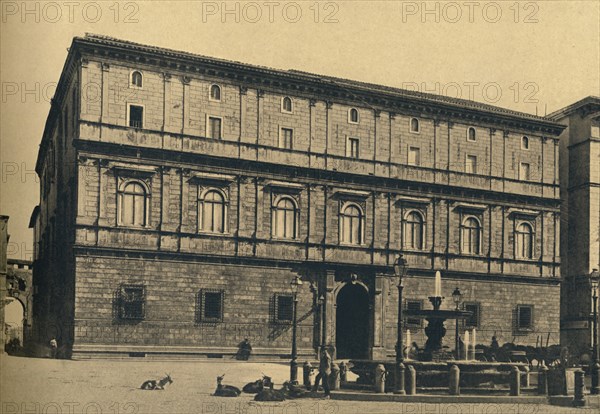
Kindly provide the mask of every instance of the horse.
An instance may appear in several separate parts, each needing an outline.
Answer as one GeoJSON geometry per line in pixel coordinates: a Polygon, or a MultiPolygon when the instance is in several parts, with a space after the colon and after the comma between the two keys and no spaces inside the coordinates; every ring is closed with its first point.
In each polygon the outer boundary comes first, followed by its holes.
{"type": "Polygon", "coordinates": [[[173,383],[173,381],[170,375],[171,374],[166,374],[166,376],[161,379],[157,380],[148,380],[143,383],[140,388],[144,390],[164,390],[165,386],[169,384],[173,383]]]}
{"type": "Polygon", "coordinates": [[[238,397],[241,393],[240,389],[234,386],[226,385],[222,385],[222,381],[225,375],[217,376],[217,387],[213,395],[213,396],[228,397],[238,397]]]}

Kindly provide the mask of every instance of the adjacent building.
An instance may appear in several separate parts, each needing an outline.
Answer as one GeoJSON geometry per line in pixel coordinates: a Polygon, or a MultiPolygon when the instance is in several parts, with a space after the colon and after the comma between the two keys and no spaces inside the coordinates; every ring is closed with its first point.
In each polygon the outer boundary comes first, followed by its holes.
{"type": "MultiPolygon", "coordinates": [[[[402,253],[410,265],[404,291],[406,309],[428,308],[436,270],[443,272],[444,308],[454,308],[450,295],[457,285],[463,294],[462,306],[474,314],[459,329],[478,328],[479,342],[489,342],[493,334],[502,342],[534,345],[542,337],[551,344],[559,342],[560,244],[559,135],[565,126],[548,119],[473,102],[296,71],[277,70],[133,43],[103,36],[89,35],[73,40],[46,123],[36,167],[41,181],[40,204],[32,218],[36,242],[34,270],[34,318],[56,328],[59,342],[68,346],[76,358],[104,354],[140,356],[158,353],[220,357],[236,353],[238,343],[248,337],[256,355],[288,357],[290,351],[293,296],[289,284],[298,274],[304,283],[298,290],[298,335],[300,355],[312,355],[321,341],[333,348],[338,358],[385,357],[395,353],[398,298],[392,263],[402,253]]],[[[424,344],[422,320],[407,318],[404,323],[415,341],[424,344]]],[[[449,328],[446,343],[452,347],[454,330],[449,328]]]]}
{"type": "Polygon", "coordinates": [[[590,96],[549,115],[550,118],[566,126],[560,137],[560,155],[561,229],[562,284],[561,305],[561,344],[568,347],[573,355],[578,358],[585,356],[589,359],[592,342],[593,329],[591,316],[593,307],[590,276],[594,269],[600,269],[600,97],[590,96]]]}

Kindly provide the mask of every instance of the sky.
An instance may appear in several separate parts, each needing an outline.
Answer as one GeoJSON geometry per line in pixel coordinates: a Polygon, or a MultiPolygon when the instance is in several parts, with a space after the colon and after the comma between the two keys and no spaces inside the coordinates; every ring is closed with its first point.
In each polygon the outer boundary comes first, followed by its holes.
{"type": "Polygon", "coordinates": [[[590,95],[600,95],[600,1],[457,1],[453,2],[419,1],[204,1],[0,1],[0,81],[2,88],[0,107],[0,214],[10,216],[8,257],[30,260],[32,255],[32,231],[28,227],[30,215],[39,200],[39,181],[34,172],[38,149],[52,97],[73,37],[92,33],[106,35],[141,43],[281,69],[294,69],[368,82],[474,100],[532,114],[545,115],[590,95]]]}

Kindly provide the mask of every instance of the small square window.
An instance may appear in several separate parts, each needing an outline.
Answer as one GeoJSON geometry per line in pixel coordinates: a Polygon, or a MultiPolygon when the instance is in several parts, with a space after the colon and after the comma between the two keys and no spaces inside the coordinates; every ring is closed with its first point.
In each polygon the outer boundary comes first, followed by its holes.
{"type": "Polygon", "coordinates": [[[281,111],[285,113],[292,113],[293,111],[293,103],[291,98],[289,97],[284,97],[283,99],[282,97],[281,107],[281,111]]]}
{"type": "Polygon", "coordinates": [[[421,165],[420,160],[420,148],[416,147],[410,147],[408,153],[408,165],[416,166],[420,166],[421,165]]]}
{"type": "Polygon", "coordinates": [[[209,138],[216,139],[221,139],[222,137],[222,122],[221,118],[215,117],[208,117],[208,129],[207,134],[209,138]]]}
{"type": "Polygon", "coordinates": [[[292,148],[293,150],[293,130],[290,128],[281,128],[280,135],[279,147],[282,148],[291,150],[292,148]]]}
{"type": "Polygon", "coordinates": [[[521,148],[524,150],[529,150],[529,139],[527,136],[523,136],[521,139],[521,148]]]}
{"type": "Polygon", "coordinates": [[[206,322],[210,323],[221,322],[223,321],[223,306],[224,290],[202,289],[198,293],[196,307],[196,322],[199,323],[206,322]]]}
{"type": "Polygon", "coordinates": [[[144,110],[143,106],[137,105],[129,105],[129,126],[135,128],[143,128],[143,116],[144,110]]]}
{"type": "Polygon", "coordinates": [[[209,100],[211,101],[215,101],[220,102],[221,100],[221,88],[218,84],[214,84],[210,86],[209,100]]]}
{"type": "Polygon", "coordinates": [[[480,303],[464,303],[464,310],[472,313],[471,315],[464,320],[464,326],[467,328],[480,328],[480,303]]]}
{"type": "Polygon", "coordinates": [[[410,132],[413,133],[419,133],[420,131],[420,123],[418,119],[416,118],[411,118],[410,123],[410,132]]]}
{"type": "Polygon", "coordinates": [[[359,122],[359,113],[357,109],[355,108],[350,108],[348,114],[348,122],[354,124],[358,124],[359,122]]]}
{"type": "Polygon", "coordinates": [[[142,320],[145,316],[145,287],[142,285],[121,285],[119,292],[119,318],[123,320],[142,320]]]}
{"type": "Polygon", "coordinates": [[[131,79],[130,86],[133,87],[138,88],[142,88],[143,82],[143,77],[140,71],[133,71],[131,74],[131,79]]]}
{"type": "Polygon", "coordinates": [[[275,296],[275,313],[274,311],[275,322],[279,322],[288,323],[292,321],[293,315],[293,310],[294,304],[292,295],[283,294],[279,294],[275,296]]]}
{"type": "Polygon", "coordinates": [[[476,132],[475,128],[471,127],[470,126],[467,130],[467,141],[474,142],[476,141],[476,132]]]}
{"type": "Polygon", "coordinates": [[[348,138],[347,143],[346,152],[346,156],[351,158],[358,159],[359,157],[359,142],[360,142],[358,138],[348,138]]]}
{"type": "MultiPolygon", "coordinates": [[[[407,300],[404,308],[408,311],[418,311],[422,310],[423,306],[423,302],[419,300],[407,300]]],[[[405,326],[408,328],[422,328],[422,319],[414,317],[407,316],[405,319],[405,326]]]]}
{"type": "Polygon", "coordinates": [[[517,307],[516,324],[517,330],[522,331],[529,331],[533,330],[534,325],[533,312],[533,305],[518,305],[517,307]]]}

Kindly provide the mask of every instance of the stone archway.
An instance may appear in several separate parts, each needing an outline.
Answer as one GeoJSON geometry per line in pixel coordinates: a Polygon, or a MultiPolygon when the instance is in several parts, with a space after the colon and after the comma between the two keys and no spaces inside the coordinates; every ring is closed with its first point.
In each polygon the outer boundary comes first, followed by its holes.
{"type": "MultiPolygon", "coordinates": [[[[7,335],[5,339],[7,343],[16,338],[21,346],[24,344],[24,325],[26,318],[26,307],[18,298],[10,297],[6,299],[5,312],[5,318],[4,322],[7,335]]],[[[2,344],[3,348],[6,344],[2,344]]]]}
{"type": "Polygon", "coordinates": [[[336,299],[336,357],[339,359],[363,359],[369,357],[370,320],[369,305],[369,294],[365,287],[359,283],[348,283],[339,290],[336,299]]]}

